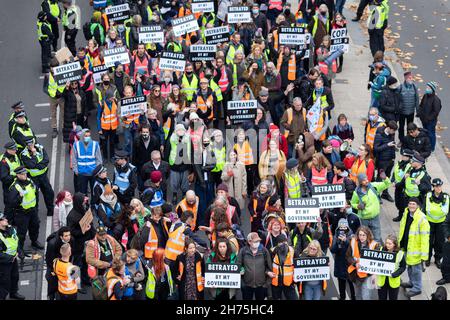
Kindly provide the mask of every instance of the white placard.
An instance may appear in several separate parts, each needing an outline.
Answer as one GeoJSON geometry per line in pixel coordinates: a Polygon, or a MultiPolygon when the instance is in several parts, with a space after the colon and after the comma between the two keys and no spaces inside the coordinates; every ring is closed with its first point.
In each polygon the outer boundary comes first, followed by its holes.
{"type": "Polygon", "coordinates": [[[347,28],[341,28],[339,29],[333,29],[331,32],[331,40],[330,51],[332,52],[336,51],[341,50],[347,53],[349,50],[349,41],[348,32],[347,28]]]}
{"type": "Polygon", "coordinates": [[[191,14],[180,18],[174,19],[173,18],[172,23],[174,35],[178,37],[191,32],[199,30],[199,26],[197,20],[196,20],[194,15],[191,14]]]}
{"type": "Polygon", "coordinates": [[[205,268],[205,288],[234,288],[239,289],[241,286],[241,277],[239,267],[237,264],[230,264],[210,263],[206,263],[205,268]]]}
{"type": "Polygon", "coordinates": [[[304,33],[306,32],[305,28],[299,27],[280,27],[279,30],[279,44],[290,45],[303,45],[309,43],[306,41],[310,41],[310,34],[304,33]]]}
{"type": "Polygon", "coordinates": [[[204,0],[192,0],[191,7],[192,13],[215,12],[214,11],[214,1],[204,0]]]}
{"type": "Polygon", "coordinates": [[[153,26],[144,26],[139,28],[139,42],[147,44],[148,43],[163,43],[164,41],[164,32],[161,26],[159,25],[155,25],[153,26]]]}
{"type": "Polygon", "coordinates": [[[120,106],[121,117],[127,116],[129,115],[140,114],[147,111],[146,97],[144,96],[137,96],[139,97],[135,97],[125,98],[121,99],[120,106]]]}
{"type": "Polygon", "coordinates": [[[346,203],[345,186],[342,184],[327,184],[323,185],[313,185],[312,197],[319,199],[319,205],[321,209],[337,208],[341,208],[345,207],[346,203]]]}
{"type": "Polygon", "coordinates": [[[230,36],[229,31],[229,27],[227,26],[223,26],[214,28],[206,29],[205,30],[204,34],[205,36],[207,45],[208,44],[215,44],[220,43],[229,42],[229,38],[230,36]]]}
{"type": "Polygon", "coordinates": [[[186,63],[185,56],[183,53],[163,52],[159,62],[159,66],[161,70],[171,70],[183,72],[185,68],[186,63]]]}
{"type": "Polygon", "coordinates": [[[218,46],[214,45],[198,44],[200,45],[191,45],[190,48],[190,59],[192,62],[197,61],[211,61],[215,59],[216,51],[217,51],[217,47],[218,46]]]}
{"type": "Polygon", "coordinates": [[[123,21],[129,18],[130,16],[130,9],[128,3],[127,3],[119,5],[113,6],[112,6],[105,8],[105,13],[108,17],[108,21],[111,22],[123,21]]]}
{"type": "Polygon", "coordinates": [[[77,61],[72,63],[66,64],[59,66],[53,68],[53,72],[54,78],[58,85],[66,85],[67,82],[80,80],[82,77],[82,70],[79,62],[77,61]]]}
{"type": "Polygon", "coordinates": [[[109,72],[109,68],[104,65],[100,65],[98,66],[94,66],[93,69],[93,79],[95,84],[98,84],[102,82],[101,78],[103,74],[107,73],[109,72]]]}
{"type": "Polygon", "coordinates": [[[294,281],[297,282],[309,281],[324,280],[330,280],[330,275],[329,258],[327,255],[322,257],[304,257],[298,259],[294,259],[294,281]]]}
{"type": "Polygon", "coordinates": [[[245,6],[230,6],[229,8],[228,6],[227,22],[231,24],[232,23],[249,23],[253,21],[251,15],[250,8],[245,6]]]}
{"type": "Polygon", "coordinates": [[[358,272],[364,272],[370,274],[389,276],[395,271],[395,265],[396,253],[389,252],[385,251],[381,251],[365,249],[361,249],[361,254],[359,263],[359,267],[358,272]]]}
{"type": "Polygon", "coordinates": [[[285,202],[285,206],[286,220],[287,223],[310,222],[317,222],[320,215],[320,211],[318,199],[314,198],[306,198],[292,199],[288,198],[285,202]]]}
{"type": "Polygon", "coordinates": [[[125,65],[130,63],[129,54],[126,47],[120,47],[116,48],[106,49],[104,52],[104,57],[105,65],[108,67],[114,67],[116,62],[120,62],[120,63],[125,65]]]}

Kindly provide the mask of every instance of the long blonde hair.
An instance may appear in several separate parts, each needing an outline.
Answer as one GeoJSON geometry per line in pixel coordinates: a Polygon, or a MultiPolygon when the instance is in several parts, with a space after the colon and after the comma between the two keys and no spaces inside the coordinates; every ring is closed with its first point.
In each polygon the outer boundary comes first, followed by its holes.
{"type": "Polygon", "coordinates": [[[312,240],[307,246],[303,252],[304,254],[309,255],[309,251],[311,247],[313,247],[317,249],[317,255],[315,256],[319,257],[324,256],[323,251],[322,251],[320,243],[316,240],[312,240]]]}

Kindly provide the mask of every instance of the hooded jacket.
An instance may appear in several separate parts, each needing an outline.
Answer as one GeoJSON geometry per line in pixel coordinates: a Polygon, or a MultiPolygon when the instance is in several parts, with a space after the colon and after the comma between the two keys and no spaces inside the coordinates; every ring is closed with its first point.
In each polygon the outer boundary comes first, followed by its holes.
{"type": "Polygon", "coordinates": [[[91,239],[95,236],[95,232],[92,222],[91,227],[87,232],[83,234],[79,222],[83,217],[87,210],[84,208],[83,204],[85,195],[80,192],[76,192],[73,198],[73,209],[69,213],[67,217],[67,225],[70,229],[74,244],[72,248],[72,252],[74,256],[82,254],[84,247],[85,242],[91,239]]]}
{"type": "Polygon", "coordinates": [[[434,92],[430,94],[425,94],[422,99],[418,108],[417,114],[420,119],[424,125],[432,122],[437,120],[442,107],[441,101],[434,92]]]}

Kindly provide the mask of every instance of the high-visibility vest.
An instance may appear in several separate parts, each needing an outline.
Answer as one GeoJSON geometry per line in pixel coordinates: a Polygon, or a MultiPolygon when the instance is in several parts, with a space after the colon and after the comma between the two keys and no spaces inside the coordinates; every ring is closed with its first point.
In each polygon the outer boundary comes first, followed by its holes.
{"type": "Polygon", "coordinates": [[[94,32],[96,28],[99,28],[100,32],[100,41],[99,45],[103,45],[103,44],[105,40],[105,36],[104,27],[99,23],[92,23],[90,27],[90,32],[92,37],[94,37],[94,32]]]}
{"type": "Polygon", "coordinates": [[[419,186],[412,182],[417,179],[421,180],[425,175],[425,171],[421,171],[417,176],[415,173],[413,173],[414,177],[410,175],[409,177],[405,179],[405,187],[404,191],[407,196],[410,197],[416,197],[420,196],[420,193],[419,186]]]}
{"type": "MultiPolygon", "coordinates": [[[[30,168],[26,168],[29,173],[31,177],[36,177],[46,173],[48,169],[48,167],[46,167],[42,169],[30,168]]],[[[43,146],[39,144],[35,144],[36,152],[36,161],[38,165],[43,159],[43,146]]],[[[31,157],[32,157],[28,148],[25,148],[22,152],[22,157],[27,157],[31,159],[31,157]]]]}
{"type": "Polygon", "coordinates": [[[400,222],[399,231],[398,242],[401,243],[403,236],[408,237],[408,242],[406,250],[406,264],[410,266],[418,264],[422,261],[428,260],[429,252],[430,225],[424,213],[423,213],[419,207],[413,215],[413,220],[410,227],[408,234],[404,234],[407,217],[410,215],[408,207],[407,209],[406,207],[401,221],[400,222]]]}
{"type": "MultiPolygon", "coordinates": [[[[318,19],[319,19],[317,14],[313,17],[314,23],[311,35],[313,36],[311,37],[314,37],[317,31],[318,25],[318,19]]],[[[326,29],[327,33],[329,33],[329,29],[330,25],[329,20],[328,18],[326,25],[326,29]]]]}
{"type": "Polygon", "coordinates": [[[359,163],[359,157],[357,157],[354,161],[350,171],[350,175],[349,176],[352,181],[356,183],[357,183],[358,179],[357,178],[360,173],[366,173],[367,167],[370,160],[365,160],[360,162],[362,163],[359,163]]]}
{"type": "MultiPolygon", "coordinates": [[[[328,111],[323,112],[325,111],[322,109],[321,109],[318,123],[316,128],[314,131],[318,133],[322,131],[324,124],[324,117],[328,117],[328,111]]],[[[322,141],[326,139],[326,132],[319,137],[319,141],[322,141]]]]}
{"type": "Polygon", "coordinates": [[[115,177],[113,184],[118,186],[120,193],[123,193],[129,188],[130,184],[130,180],[129,178],[131,174],[135,168],[135,166],[130,163],[128,163],[128,170],[125,172],[118,173],[117,168],[114,168],[114,179],[115,177]]]}
{"type": "Polygon", "coordinates": [[[78,290],[77,284],[75,279],[71,277],[70,272],[71,267],[73,266],[71,262],[66,262],[60,259],[56,259],[54,265],[54,272],[58,279],[58,292],[62,294],[69,295],[76,294],[78,290]]]}
{"type": "Polygon", "coordinates": [[[131,115],[126,115],[123,120],[122,120],[125,125],[130,125],[133,121],[138,127],[139,123],[140,114],[129,114],[131,115]]]}
{"type": "Polygon", "coordinates": [[[369,14],[369,18],[367,20],[367,27],[369,27],[374,24],[375,29],[382,29],[387,18],[387,13],[386,8],[382,5],[378,6],[376,6],[371,10],[369,14]],[[375,19],[376,16],[378,16],[378,20],[376,22],[375,19]]]}
{"type": "Polygon", "coordinates": [[[119,122],[117,114],[117,105],[114,100],[111,105],[111,109],[107,106],[106,102],[103,102],[103,108],[101,116],[101,126],[102,130],[116,130],[119,122]]]}
{"type": "MultiPolygon", "coordinates": [[[[204,289],[202,272],[201,265],[201,261],[197,261],[195,265],[195,272],[196,276],[197,288],[198,292],[202,292],[204,289]]],[[[182,262],[180,260],[179,265],[179,274],[182,278],[184,271],[184,266],[182,262]]]]}
{"type": "Polygon", "coordinates": [[[400,167],[400,162],[397,162],[394,167],[393,172],[394,182],[397,183],[401,182],[406,172],[410,170],[411,165],[409,162],[402,170],[400,167]]]}
{"type": "Polygon", "coordinates": [[[193,212],[194,217],[193,218],[193,222],[191,226],[192,231],[194,231],[196,224],[198,211],[199,203],[199,198],[200,197],[196,196],[196,202],[192,205],[191,205],[187,202],[186,198],[182,199],[178,204],[176,208],[176,210],[177,212],[179,208],[184,212],[188,210],[192,212],[193,212]]]}
{"type": "Polygon", "coordinates": [[[149,23],[152,20],[153,16],[153,12],[149,4],[148,6],[147,4],[146,9],[149,23]]]}
{"type": "MultiPolygon", "coordinates": [[[[359,247],[355,236],[351,240],[350,244],[352,249],[352,255],[358,264],[359,263],[360,257],[359,247]]],[[[350,274],[356,269],[358,277],[361,278],[365,278],[369,275],[367,273],[358,271],[355,266],[351,265],[349,265],[347,269],[348,273],[349,274],[350,274]]],[[[374,250],[375,247],[377,243],[376,241],[372,241],[369,245],[369,249],[374,250]]]]}
{"type": "MultiPolygon", "coordinates": [[[[324,61],[318,61],[319,69],[324,75],[328,75],[329,73],[329,69],[328,64],[324,61]]],[[[329,53],[329,50],[320,47],[316,50],[316,54],[317,56],[320,54],[325,54],[329,53]]],[[[337,72],[337,63],[335,58],[332,62],[331,70],[335,73],[337,72]]]]}
{"type": "Polygon", "coordinates": [[[291,247],[289,247],[289,251],[283,264],[280,263],[278,254],[277,253],[273,259],[273,272],[275,276],[272,280],[272,285],[275,286],[283,285],[285,286],[289,286],[293,283],[294,269],[294,259],[293,261],[294,253],[294,249],[291,247]],[[283,284],[279,283],[278,278],[281,273],[283,280],[283,284]]]}
{"type": "Polygon", "coordinates": [[[7,237],[5,237],[0,231],[0,241],[3,242],[6,248],[2,253],[8,254],[9,255],[14,256],[17,254],[18,244],[18,238],[16,230],[13,227],[13,232],[11,236],[7,237]]]}
{"type": "Polygon", "coordinates": [[[74,13],[75,15],[76,13],[76,11],[74,7],[70,7],[66,10],[65,10],[64,14],[63,14],[61,22],[63,27],[67,27],[69,26],[69,22],[68,17],[74,13]]]}
{"type": "MultiPolygon", "coordinates": [[[[253,199],[253,208],[255,215],[257,211],[257,199],[255,199],[257,198],[253,199]]],[[[264,210],[266,210],[269,205],[268,202],[269,204],[270,197],[267,197],[264,207],[264,210]]],[[[250,216],[250,221],[252,222],[253,220],[253,216],[250,216]]]]}
{"type": "Polygon", "coordinates": [[[106,275],[107,288],[107,292],[108,300],[117,300],[117,299],[114,293],[114,288],[117,283],[120,282],[121,287],[123,286],[123,282],[121,278],[114,274],[115,273],[111,270],[113,269],[109,269],[106,275]]]}
{"type": "MultiPolygon", "coordinates": [[[[146,284],[146,295],[149,299],[153,299],[155,294],[156,280],[156,278],[154,273],[154,269],[152,266],[152,269],[148,271],[148,276],[146,284]]],[[[172,295],[174,286],[170,269],[165,263],[164,267],[165,266],[166,277],[168,281],[169,287],[170,293],[169,291],[169,296],[172,295]]]]}
{"type": "Polygon", "coordinates": [[[169,47],[171,44],[173,48],[173,52],[176,53],[181,53],[182,51],[182,45],[176,42],[170,42],[169,44],[168,42],[167,48],[169,52],[169,47]]]}
{"type": "Polygon", "coordinates": [[[136,75],[139,70],[143,70],[148,77],[148,65],[150,61],[150,60],[147,54],[145,52],[144,54],[144,58],[142,62],[139,57],[138,57],[136,52],[133,56],[134,66],[134,72],[133,76],[135,80],[136,76],[136,75]]]}
{"type": "Polygon", "coordinates": [[[319,171],[315,168],[314,164],[311,168],[312,175],[311,180],[312,185],[323,185],[328,183],[327,178],[327,171],[328,171],[326,167],[322,168],[323,169],[319,171]]]}
{"type": "MultiPolygon", "coordinates": [[[[147,221],[145,226],[149,227],[149,234],[148,239],[144,246],[144,257],[147,259],[152,259],[154,251],[158,248],[158,239],[157,234],[152,225],[151,222],[147,221]]],[[[165,230],[169,233],[166,221],[163,221],[163,226],[165,230]]]]}
{"type": "Polygon", "coordinates": [[[241,144],[238,143],[234,144],[234,149],[236,149],[239,161],[240,161],[246,166],[254,164],[253,153],[252,149],[249,142],[246,140],[241,144]]]}
{"type": "MultiPolygon", "coordinates": [[[[288,74],[287,76],[288,80],[293,81],[296,79],[296,60],[295,55],[291,54],[288,64],[288,74]]],[[[281,52],[280,52],[277,63],[277,68],[278,72],[280,72],[283,61],[283,56],[285,55],[281,52]]]]}
{"type": "Polygon", "coordinates": [[[244,51],[244,46],[241,44],[238,45],[236,49],[235,45],[231,42],[230,43],[226,57],[226,64],[230,64],[233,63],[236,51],[240,49],[243,53],[244,51]]]}
{"type": "Polygon", "coordinates": [[[285,172],[285,180],[286,188],[288,193],[288,197],[292,199],[296,199],[301,198],[301,179],[300,175],[297,170],[293,176],[289,172],[285,172]]]}
{"type": "Polygon", "coordinates": [[[172,84],[169,83],[169,84],[162,83],[160,87],[160,93],[162,97],[162,98],[166,99],[170,94],[172,91],[172,84]]]}
{"type": "Polygon", "coordinates": [[[282,9],[283,2],[280,0],[270,0],[269,3],[269,9],[275,9],[281,11],[282,9]]]}
{"type": "Polygon", "coordinates": [[[14,156],[14,161],[11,161],[7,156],[6,158],[5,154],[1,154],[3,155],[0,155],[0,161],[2,161],[4,159],[7,164],[9,168],[9,175],[14,176],[16,176],[16,173],[13,171],[17,168],[20,167],[21,163],[17,154],[15,155],[14,156]]]}
{"type": "Polygon", "coordinates": [[[185,94],[186,96],[187,101],[191,102],[193,98],[193,94],[197,91],[199,82],[198,77],[194,74],[193,74],[191,82],[190,83],[185,73],[182,78],[182,85],[181,92],[185,94]]]}
{"type": "Polygon", "coordinates": [[[188,227],[184,222],[175,229],[175,224],[172,225],[169,231],[168,238],[166,245],[165,252],[165,257],[171,261],[175,261],[178,256],[179,255],[184,252],[185,240],[185,236],[184,232],[188,227]]]}
{"type": "Polygon", "coordinates": [[[21,194],[22,200],[20,204],[20,207],[25,210],[36,207],[36,189],[32,181],[28,178],[27,179],[28,183],[24,189],[17,181],[17,178],[13,183],[13,184],[16,190],[21,194]]]}
{"type": "Polygon", "coordinates": [[[426,216],[429,222],[435,223],[439,223],[444,222],[448,213],[449,209],[449,194],[443,194],[444,200],[442,203],[437,203],[432,201],[432,192],[428,192],[426,198],[426,216]]]}
{"type": "Polygon", "coordinates": [[[209,86],[213,91],[216,95],[217,102],[219,102],[223,100],[223,97],[221,89],[213,79],[211,77],[209,84],[209,86]]]}
{"type": "MultiPolygon", "coordinates": [[[[286,110],[287,114],[287,124],[290,126],[293,120],[293,108],[289,108],[286,110]]],[[[306,124],[306,109],[304,108],[302,108],[303,118],[306,124]]],[[[289,135],[289,131],[288,129],[284,129],[284,135],[286,139],[289,135]]]]}
{"type": "Polygon", "coordinates": [[[224,66],[223,69],[221,71],[221,76],[218,82],[218,86],[220,87],[221,92],[223,92],[227,91],[228,86],[231,79],[228,79],[227,72],[226,74],[226,69],[224,66]]]}
{"type": "Polygon", "coordinates": [[[95,153],[99,147],[98,142],[94,141],[88,144],[87,149],[83,142],[77,141],[73,146],[74,150],[76,153],[77,163],[78,169],[78,173],[82,175],[92,175],[93,172],[96,166],[96,160],[95,153]]]}
{"type": "MultiPolygon", "coordinates": [[[[388,276],[388,280],[390,288],[396,288],[400,287],[401,281],[401,276],[395,277],[388,276]]],[[[398,270],[400,263],[404,256],[404,252],[400,249],[396,254],[394,271],[398,270]]],[[[385,284],[386,276],[382,275],[378,275],[377,278],[377,285],[382,288],[385,284]]]]}
{"type": "Polygon", "coordinates": [[[47,0],[48,6],[49,4],[50,13],[53,17],[58,18],[60,15],[60,6],[59,8],[58,2],[54,3],[53,3],[49,0],[47,0]]]}
{"type": "MultiPolygon", "coordinates": [[[[302,235],[298,233],[296,233],[295,237],[293,239],[293,247],[296,247],[296,245],[298,241],[299,237],[302,237],[302,235]]],[[[311,236],[310,235],[306,233],[306,228],[305,231],[305,235],[309,243],[310,242],[313,240],[311,236]]],[[[292,229],[291,236],[292,238],[293,232],[293,231],[292,229]]]]}
{"type": "Polygon", "coordinates": [[[234,62],[230,65],[232,65],[232,70],[233,82],[233,86],[237,86],[238,82],[237,70],[237,66],[234,62]]]}
{"type": "Polygon", "coordinates": [[[45,25],[52,31],[52,29],[51,24],[45,21],[46,22],[37,21],[37,32],[38,40],[40,41],[48,38],[48,35],[43,33],[42,30],[42,26],[45,25]]]}
{"type": "Polygon", "coordinates": [[[214,95],[210,94],[205,101],[202,95],[197,95],[197,99],[196,100],[197,106],[202,112],[206,113],[208,109],[211,109],[211,112],[209,116],[208,117],[209,121],[213,119],[213,96],[214,95]],[[207,102],[211,103],[210,104],[210,106],[208,108],[207,102]]]}
{"type": "Polygon", "coordinates": [[[272,32],[273,36],[273,43],[274,49],[278,51],[279,47],[279,43],[278,41],[279,37],[278,35],[278,31],[277,29],[272,32]]]}
{"type": "MultiPolygon", "coordinates": [[[[321,104],[321,109],[327,108],[329,106],[326,95],[322,95],[320,96],[321,104]]],[[[316,93],[316,92],[314,89],[312,95],[313,100],[313,104],[315,103],[317,98],[316,93]]]]}
{"type": "Polygon", "coordinates": [[[213,172],[220,172],[222,171],[226,161],[226,149],[224,145],[221,149],[214,148],[214,152],[216,160],[216,164],[214,168],[210,171],[213,172]]]}
{"type": "Polygon", "coordinates": [[[373,128],[369,120],[366,126],[366,134],[365,138],[366,144],[367,144],[373,149],[374,142],[376,134],[377,129],[380,127],[386,126],[384,122],[376,122],[375,126],[373,128]]]}
{"type": "MultiPolygon", "coordinates": [[[[18,131],[24,136],[28,138],[33,138],[34,143],[35,142],[34,135],[32,130],[31,127],[29,127],[25,130],[20,126],[15,126],[13,130],[12,135],[14,135],[14,129],[18,131]]],[[[17,145],[17,146],[19,150],[23,150],[26,146],[23,146],[17,141],[13,138],[13,139],[17,145]]]]}
{"type": "Polygon", "coordinates": [[[175,164],[179,164],[190,161],[191,147],[190,138],[189,134],[183,136],[181,142],[182,146],[180,146],[181,150],[178,149],[178,136],[174,132],[169,139],[171,147],[169,157],[169,165],[172,166],[175,164]],[[184,156],[180,157],[179,156],[179,152],[182,151],[184,156]]]}
{"type": "Polygon", "coordinates": [[[51,72],[49,75],[48,92],[48,93],[51,98],[55,98],[56,96],[57,90],[59,93],[63,93],[65,89],[65,86],[63,85],[59,86],[55,80],[51,72]]]}
{"type": "MultiPolygon", "coordinates": [[[[231,205],[228,205],[226,211],[226,215],[228,223],[231,227],[232,223],[232,219],[235,213],[236,209],[237,208],[231,205]]],[[[215,228],[214,216],[214,212],[212,212],[210,218],[209,225],[212,230],[216,229],[215,228]]]]}

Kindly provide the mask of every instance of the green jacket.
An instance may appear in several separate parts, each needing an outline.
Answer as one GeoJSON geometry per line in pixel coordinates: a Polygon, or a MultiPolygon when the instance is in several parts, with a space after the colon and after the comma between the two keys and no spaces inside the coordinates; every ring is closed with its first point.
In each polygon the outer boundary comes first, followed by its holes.
{"type": "MultiPolygon", "coordinates": [[[[410,227],[408,237],[408,241],[407,248],[402,248],[402,250],[406,250],[406,265],[416,265],[424,261],[428,261],[429,247],[430,225],[424,213],[423,213],[419,207],[413,215],[413,220],[410,227]]],[[[404,234],[407,217],[409,214],[409,210],[407,207],[400,222],[398,241],[399,244],[403,238],[404,234]]]]}
{"type": "Polygon", "coordinates": [[[379,195],[390,186],[391,183],[389,178],[387,176],[384,181],[380,182],[376,182],[370,183],[372,187],[368,186],[366,194],[362,195],[361,199],[365,206],[363,210],[357,208],[360,202],[360,198],[358,194],[359,187],[354,192],[351,200],[351,204],[354,209],[358,209],[357,215],[361,219],[372,219],[379,215],[380,209],[380,204],[379,195]]]}

